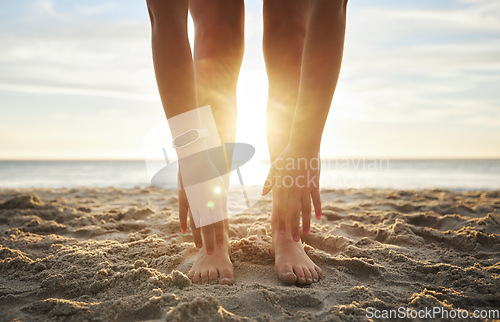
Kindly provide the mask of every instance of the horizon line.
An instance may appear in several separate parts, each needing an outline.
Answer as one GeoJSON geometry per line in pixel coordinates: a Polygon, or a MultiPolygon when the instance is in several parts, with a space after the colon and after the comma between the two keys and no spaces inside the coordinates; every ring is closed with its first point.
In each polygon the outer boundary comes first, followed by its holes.
{"type": "MultiPolygon", "coordinates": [[[[399,160],[403,161],[408,160],[500,160],[500,156],[480,157],[393,157],[373,156],[365,157],[357,156],[352,157],[322,157],[321,160],[395,160],[395,161],[399,160]]],[[[165,159],[157,158],[146,159],[142,158],[64,158],[54,159],[42,158],[38,159],[32,158],[0,158],[0,162],[9,161],[144,161],[151,160],[156,161],[156,160],[160,161],[165,159]]],[[[269,161],[265,159],[261,159],[261,161],[269,161]]]]}

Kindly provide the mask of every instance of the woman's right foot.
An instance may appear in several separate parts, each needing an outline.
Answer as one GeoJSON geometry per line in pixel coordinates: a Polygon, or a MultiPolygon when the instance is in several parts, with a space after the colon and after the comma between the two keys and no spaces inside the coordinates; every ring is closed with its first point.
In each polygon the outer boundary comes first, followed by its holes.
{"type": "Polygon", "coordinates": [[[199,250],[194,263],[188,274],[189,279],[196,284],[217,284],[232,285],[234,282],[233,266],[229,256],[230,252],[229,246],[227,239],[221,247],[215,246],[214,249],[213,254],[208,255],[204,246],[199,250]]]}

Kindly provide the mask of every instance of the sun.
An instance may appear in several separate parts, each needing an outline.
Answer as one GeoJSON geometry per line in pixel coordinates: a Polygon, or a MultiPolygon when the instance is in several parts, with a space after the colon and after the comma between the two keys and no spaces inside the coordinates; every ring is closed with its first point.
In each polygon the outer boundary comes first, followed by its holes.
{"type": "Polygon", "coordinates": [[[266,128],[266,118],[265,120],[267,101],[268,87],[267,76],[264,70],[242,70],[239,77],[237,89],[238,118],[237,129],[237,134],[236,141],[251,144],[256,148],[256,157],[263,159],[267,157],[266,128]]]}

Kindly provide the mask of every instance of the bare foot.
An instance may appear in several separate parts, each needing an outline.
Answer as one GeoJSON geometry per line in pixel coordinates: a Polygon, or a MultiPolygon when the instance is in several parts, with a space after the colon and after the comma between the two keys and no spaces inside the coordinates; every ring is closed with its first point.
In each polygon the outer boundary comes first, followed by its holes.
{"type": "Polygon", "coordinates": [[[301,241],[295,242],[292,238],[290,231],[288,229],[283,233],[273,231],[273,238],[271,252],[275,259],[275,270],[281,280],[288,284],[307,285],[318,282],[322,275],[322,270],[309,258],[304,250],[301,241]]]}
{"type": "Polygon", "coordinates": [[[215,246],[214,251],[212,255],[208,255],[204,246],[199,251],[193,265],[188,274],[189,279],[195,284],[199,284],[203,283],[232,285],[234,281],[233,274],[233,266],[229,256],[230,252],[227,237],[222,247],[215,246]]]}

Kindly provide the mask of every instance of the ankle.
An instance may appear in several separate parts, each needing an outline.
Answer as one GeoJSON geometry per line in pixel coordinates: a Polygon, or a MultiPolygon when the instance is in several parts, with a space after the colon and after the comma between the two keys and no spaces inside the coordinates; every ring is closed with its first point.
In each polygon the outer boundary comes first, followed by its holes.
{"type": "Polygon", "coordinates": [[[272,234],[271,232],[272,239],[273,241],[286,242],[291,242],[296,243],[301,241],[294,241],[290,230],[288,229],[285,230],[285,232],[279,232],[279,230],[277,229],[272,229],[272,234]]]}

